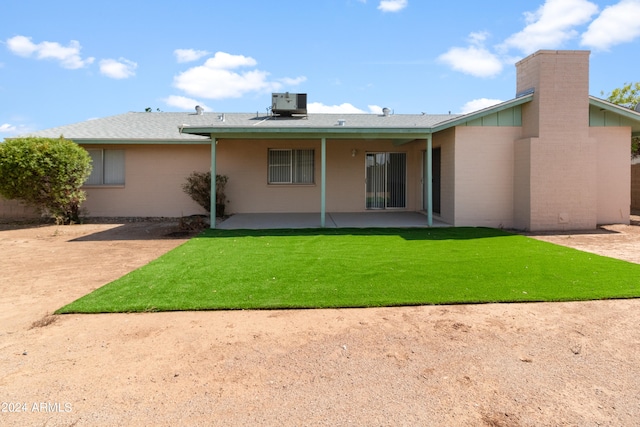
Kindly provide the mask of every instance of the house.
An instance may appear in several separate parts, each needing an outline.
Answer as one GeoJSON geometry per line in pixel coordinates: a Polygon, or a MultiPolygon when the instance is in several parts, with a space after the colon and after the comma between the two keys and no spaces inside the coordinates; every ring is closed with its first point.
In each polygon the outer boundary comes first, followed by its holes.
{"type": "MultiPolygon", "coordinates": [[[[589,95],[589,51],[539,51],[517,63],[516,96],[511,100],[467,115],[393,114],[306,114],[305,98],[298,98],[299,94],[274,94],[274,104],[295,100],[290,110],[285,106],[268,114],[193,113],[130,113],[34,132],[35,136],[58,137],[62,134],[89,150],[95,168],[86,185],[87,199],[84,205],[92,216],[159,216],[172,217],[204,213],[180,188],[186,177],[195,170],[227,175],[227,212],[234,214],[302,212],[318,213],[318,226],[324,226],[326,212],[423,211],[430,226],[435,218],[454,226],[484,226],[531,230],[593,229],[601,223],[629,223],[630,203],[630,136],[640,134],[640,114],[589,95]]],[[[6,201],[0,205],[0,216],[20,214],[20,208],[6,201]]]]}

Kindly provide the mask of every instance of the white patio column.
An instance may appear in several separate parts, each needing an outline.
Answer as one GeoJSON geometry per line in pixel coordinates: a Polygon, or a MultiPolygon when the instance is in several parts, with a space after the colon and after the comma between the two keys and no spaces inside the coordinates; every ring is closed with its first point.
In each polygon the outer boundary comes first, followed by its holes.
{"type": "Polygon", "coordinates": [[[433,195],[432,172],[432,134],[427,134],[426,146],[427,160],[426,164],[427,174],[427,181],[426,185],[427,191],[427,214],[428,226],[432,227],[433,223],[433,195]]]}
{"type": "Polygon", "coordinates": [[[211,230],[216,228],[216,189],[217,185],[216,174],[216,152],[217,138],[213,137],[211,139],[211,181],[210,220],[210,226],[211,230]]]}
{"type": "Polygon", "coordinates": [[[325,226],[326,202],[326,138],[322,138],[321,141],[321,199],[320,220],[320,224],[323,229],[325,226]]]}

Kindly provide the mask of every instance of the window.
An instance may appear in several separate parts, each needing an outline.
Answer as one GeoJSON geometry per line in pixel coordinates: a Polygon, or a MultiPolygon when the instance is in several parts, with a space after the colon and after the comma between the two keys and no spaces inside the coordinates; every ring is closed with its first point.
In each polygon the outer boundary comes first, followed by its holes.
{"type": "Polygon", "coordinates": [[[92,173],[84,184],[90,186],[107,185],[124,185],[125,181],[124,154],[124,150],[108,149],[87,149],[92,161],[92,173]]]}
{"type": "Polygon", "coordinates": [[[314,149],[270,149],[268,153],[268,184],[314,184],[314,149]]]}

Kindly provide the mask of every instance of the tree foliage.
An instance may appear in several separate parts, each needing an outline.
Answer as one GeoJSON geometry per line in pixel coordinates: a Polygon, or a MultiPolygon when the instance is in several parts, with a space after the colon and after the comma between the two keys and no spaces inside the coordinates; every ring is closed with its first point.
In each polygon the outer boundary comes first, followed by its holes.
{"type": "Polygon", "coordinates": [[[615,88],[612,92],[608,94],[606,99],[610,102],[632,109],[638,104],[640,103],[640,82],[633,83],[626,83],[620,88],[615,88]]]}
{"type": "MultiPolygon", "coordinates": [[[[636,107],[640,102],[640,82],[633,83],[625,83],[621,88],[617,88],[608,94],[606,98],[608,101],[627,108],[632,109],[636,107]]],[[[631,143],[631,153],[632,157],[636,157],[640,156],[640,137],[633,137],[631,143]]]]}
{"type": "Polygon", "coordinates": [[[80,205],[87,198],[81,187],[91,173],[91,159],[87,151],[71,141],[61,137],[57,139],[33,137],[10,139],[0,145],[0,195],[8,199],[16,199],[36,208],[43,214],[51,216],[59,223],[66,224],[79,221],[80,205]]]}

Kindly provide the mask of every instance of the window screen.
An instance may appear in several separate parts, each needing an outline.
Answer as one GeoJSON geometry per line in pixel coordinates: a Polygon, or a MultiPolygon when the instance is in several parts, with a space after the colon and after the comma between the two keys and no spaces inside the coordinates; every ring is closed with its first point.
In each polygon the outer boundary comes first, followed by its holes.
{"type": "Polygon", "coordinates": [[[268,156],[268,182],[271,184],[312,184],[314,181],[314,150],[310,149],[270,149],[268,156]]]}

